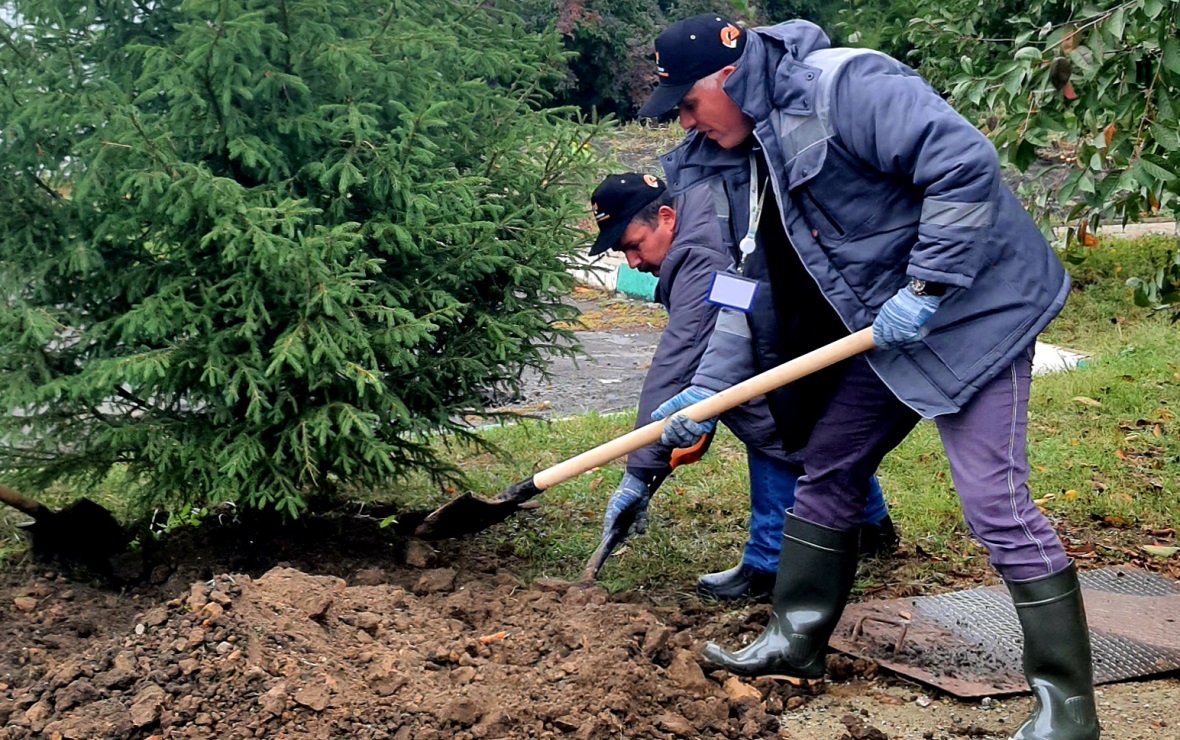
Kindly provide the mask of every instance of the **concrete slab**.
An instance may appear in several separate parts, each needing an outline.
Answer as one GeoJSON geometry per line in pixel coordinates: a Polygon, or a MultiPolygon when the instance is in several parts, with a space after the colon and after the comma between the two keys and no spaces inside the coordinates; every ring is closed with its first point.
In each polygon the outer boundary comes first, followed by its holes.
{"type": "MultiPolygon", "coordinates": [[[[1180,227],[1176,222],[1168,220],[1150,220],[1141,222],[1123,225],[1115,223],[1101,223],[1094,235],[1100,238],[1133,239],[1153,235],[1180,235],[1180,227]]],[[[1060,238],[1064,238],[1068,226],[1054,227],[1054,234],[1060,238]]]]}
{"type": "Polygon", "coordinates": [[[625,262],[620,254],[613,252],[607,252],[601,255],[578,262],[570,266],[570,273],[578,283],[592,287],[604,289],[613,292],[617,289],[618,274],[620,267],[626,268],[625,262]]]}

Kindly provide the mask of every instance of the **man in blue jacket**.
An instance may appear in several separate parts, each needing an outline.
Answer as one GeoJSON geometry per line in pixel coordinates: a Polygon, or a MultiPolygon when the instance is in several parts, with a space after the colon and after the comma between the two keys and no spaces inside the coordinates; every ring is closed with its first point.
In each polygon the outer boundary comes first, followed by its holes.
{"type": "MultiPolygon", "coordinates": [[[[658,276],[656,299],[668,310],[668,319],[644,382],[639,401],[637,427],[664,416],[657,404],[689,386],[715,325],[748,337],[747,318],[738,312],[724,311],[705,300],[715,275],[734,269],[734,245],[716,211],[712,193],[703,186],[672,197],[661,180],[651,175],[628,173],[608,176],[592,194],[592,207],[600,233],[590,251],[591,257],[612,249],[624,255],[630,268],[658,276]]],[[[724,414],[722,420],[746,446],[751,490],[749,537],[739,566],[699,578],[697,593],[717,600],[768,599],[775,581],[785,512],[794,505],[794,488],[802,467],[788,456],[765,398],[760,398],[724,414]]],[[[648,502],[671,469],[672,446],[657,443],[629,455],[624,477],[608,503],[604,523],[604,539],[624,525],[637,535],[646,529],[648,502]]],[[[876,477],[872,477],[860,550],[864,556],[892,551],[898,542],[876,477]]],[[[753,352],[748,339],[740,351],[753,352]]],[[[805,419],[794,419],[794,425],[805,425],[805,419]]]]}
{"type": "MultiPolygon", "coordinates": [[[[752,243],[779,258],[771,279],[776,289],[788,285],[797,306],[836,318],[839,334],[872,326],[877,349],[844,365],[826,408],[808,440],[793,513],[787,519],[770,625],[748,648],[730,653],[711,643],[705,647],[706,660],[741,675],[778,675],[801,681],[823,680],[825,647],[842,613],[855,576],[857,539],[870,478],[883,458],[925,416],[937,425],[969,528],[985,547],[1012,596],[1024,635],[1024,669],[1039,706],[1014,736],[1019,739],[1089,740],[1098,737],[1089,637],[1076,571],[1055,532],[1029,496],[1026,442],[1028,396],[1034,338],[1065,305],[1069,277],[1034,223],[1002,181],[994,147],[912,70],[881,52],[832,48],[820,28],[801,20],[749,31],[711,13],[675,23],[655,41],[659,83],[640,115],[659,116],[676,109],[689,138],[663,161],[671,188],[678,192],[700,181],[722,178],[736,222],[748,224],[752,243]]],[[[738,380],[751,371],[717,357],[712,374],[738,380]]],[[[679,415],[668,427],[668,439],[697,432],[700,425],[679,415]]],[[[711,389],[690,387],[669,405],[682,408],[711,389]]]]}

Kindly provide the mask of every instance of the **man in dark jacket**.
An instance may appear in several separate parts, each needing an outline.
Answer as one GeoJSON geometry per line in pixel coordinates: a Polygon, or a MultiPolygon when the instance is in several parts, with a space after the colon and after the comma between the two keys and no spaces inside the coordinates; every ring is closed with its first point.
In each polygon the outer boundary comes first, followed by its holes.
{"type": "MultiPolygon", "coordinates": [[[[677,192],[712,178],[723,178],[738,222],[748,213],[752,244],[780,258],[771,282],[789,286],[796,303],[835,317],[839,334],[872,326],[877,349],[840,367],[834,395],[809,437],[794,510],[785,524],[772,621],[759,640],[735,654],[709,643],[705,659],[734,673],[823,680],[825,647],[842,613],[856,573],[856,535],[871,473],[922,417],[931,418],[938,428],[969,527],[1009,586],[1024,635],[1024,669],[1039,705],[1015,736],[1020,739],[1087,740],[1098,737],[1089,638],[1076,571],[1050,524],[1032,501],[1027,484],[1027,408],[1034,338],[1062,308],[1069,290],[1068,275],[1030,217],[1003,183],[993,146],[911,69],[882,53],[858,49],[832,49],[820,28],[801,20],[749,31],[711,13],[674,24],[656,42],[659,84],[640,115],[659,116],[675,108],[690,137],[663,161],[670,185],[677,192]]],[[[719,357],[712,375],[739,379],[751,371],[719,357]]],[[[695,421],[668,426],[669,434],[694,432],[695,421]]],[[[710,389],[688,388],[694,400],[710,389]]]]}
{"type": "MultiPolygon", "coordinates": [[[[656,299],[668,310],[668,322],[655,352],[640,395],[637,427],[662,416],[657,404],[688,387],[716,323],[749,337],[746,316],[734,311],[722,312],[706,298],[715,275],[734,269],[734,250],[714,209],[713,195],[706,187],[690,190],[673,199],[662,181],[651,175],[628,173],[607,177],[592,194],[592,207],[600,233],[589,253],[593,256],[612,249],[623,254],[631,268],[658,276],[656,299]]],[[[759,398],[723,415],[722,420],[746,446],[751,490],[750,532],[741,563],[730,570],[701,576],[696,587],[699,594],[720,600],[768,598],[775,579],[785,512],[794,505],[794,488],[802,467],[789,459],[765,398],[759,398]]],[[[633,522],[629,529],[638,534],[645,530],[649,500],[671,469],[672,446],[657,443],[629,455],[624,478],[608,502],[603,535],[608,538],[622,522],[633,522]]],[[[873,476],[865,516],[867,524],[862,555],[893,550],[897,540],[879,484],[873,476]]]]}

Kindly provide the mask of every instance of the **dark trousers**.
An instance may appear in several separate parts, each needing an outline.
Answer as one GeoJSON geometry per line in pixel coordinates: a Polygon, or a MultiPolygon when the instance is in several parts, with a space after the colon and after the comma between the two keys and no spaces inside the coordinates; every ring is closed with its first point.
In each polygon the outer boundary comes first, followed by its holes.
{"type": "MultiPolygon", "coordinates": [[[[1031,352],[1024,355],[982,389],[957,413],[935,419],[970,531],[987,547],[993,566],[1007,579],[1021,580],[1057,573],[1070,562],[1052,526],[1032,501],[1027,484],[1029,469],[1027,458],[1027,410],[1032,358],[1031,352]]],[[[805,451],[805,475],[797,481],[795,515],[817,524],[845,531],[861,525],[871,479],[885,455],[899,445],[917,423],[920,417],[896,398],[872,370],[865,357],[850,361],[830,403],[812,433],[805,451]]]]}

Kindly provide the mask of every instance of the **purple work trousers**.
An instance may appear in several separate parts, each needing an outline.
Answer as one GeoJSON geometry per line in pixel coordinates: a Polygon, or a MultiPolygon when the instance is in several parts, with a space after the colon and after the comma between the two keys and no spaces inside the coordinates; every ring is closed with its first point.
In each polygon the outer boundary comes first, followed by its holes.
{"type": "MultiPolygon", "coordinates": [[[[1032,362],[1031,348],[984,387],[957,413],[938,417],[936,422],[969,529],[989,552],[993,566],[1006,580],[1024,580],[1057,573],[1070,563],[1060,541],[1047,519],[1032,501],[1028,488],[1027,415],[1032,362]]],[[[847,363],[846,373],[808,442],[805,454],[805,476],[798,480],[794,513],[805,520],[842,531],[861,525],[871,479],[883,457],[905,438],[920,418],[892,394],[862,356],[847,363]]]]}

